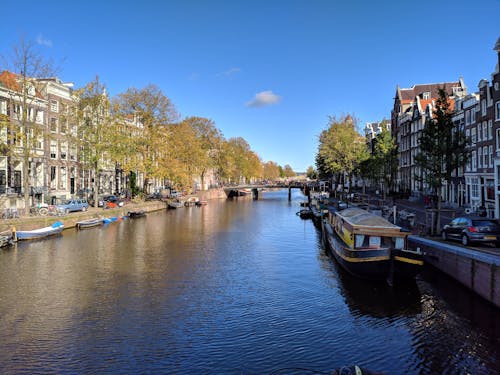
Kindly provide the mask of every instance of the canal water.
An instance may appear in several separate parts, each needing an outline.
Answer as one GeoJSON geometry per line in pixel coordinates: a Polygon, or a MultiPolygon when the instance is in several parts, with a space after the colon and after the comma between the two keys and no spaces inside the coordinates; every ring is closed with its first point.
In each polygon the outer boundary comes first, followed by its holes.
{"type": "Polygon", "coordinates": [[[0,373],[117,374],[152,373],[179,374],[286,374],[312,373],[297,368],[305,368],[325,373],[341,366],[354,364],[390,374],[495,374],[500,367],[500,322],[498,311],[445,277],[426,272],[414,282],[394,288],[353,278],[339,269],[322,244],[321,235],[311,221],[301,220],[296,214],[303,196],[296,191],[289,203],[286,190],[263,193],[260,200],[210,201],[207,206],[155,212],[144,218],[113,223],[103,227],[80,231],[66,230],[61,237],[30,243],[21,243],[0,252],[0,373]]]}

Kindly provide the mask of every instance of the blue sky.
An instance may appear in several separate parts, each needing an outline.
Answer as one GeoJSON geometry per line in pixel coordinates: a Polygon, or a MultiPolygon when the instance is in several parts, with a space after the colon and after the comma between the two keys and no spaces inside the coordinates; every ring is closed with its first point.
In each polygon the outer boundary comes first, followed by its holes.
{"type": "Polygon", "coordinates": [[[7,56],[21,35],[36,42],[44,55],[53,59],[61,69],[60,78],[81,87],[98,74],[112,96],[132,87],[140,88],[154,82],[171,99],[182,117],[200,116],[212,119],[226,138],[243,136],[264,161],[272,160],[281,165],[290,164],[295,171],[303,171],[314,162],[320,132],[326,128],[329,115],[353,114],[359,119],[361,132],[365,123],[389,118],[396,86],[409,87],[415,84],[454,81],[462,75],[470,91],[476,91],[480,78],[489,78],[498,60],[493,47],[500,34],[500,0],[462,1],[384,1],[336,0],[282,1],[208,1],[193,0],[177,1],[93,1],[7,1],[2,2],[2,20],[0,24],[0,54],[7,56]]]}

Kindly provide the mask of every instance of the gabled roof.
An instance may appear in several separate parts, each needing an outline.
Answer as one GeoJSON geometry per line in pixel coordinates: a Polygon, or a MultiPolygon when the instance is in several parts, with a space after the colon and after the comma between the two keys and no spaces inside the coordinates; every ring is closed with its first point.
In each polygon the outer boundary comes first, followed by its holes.
{"type": "Polygon", "coordinates": [[[413,101],[417,95],[419,96],[426,92],[430,92],[430,98],[437,98],[439,89],[444,88],[449,95],[453,95],[453,87],[461,87],[460,80],[455,82],[448,82],[428,84],[421,84],[415,85],[410,88],[399,88],[400,98],[403,101],[413,101]]]}
{"type": "MultiPolygon", "coordinates": [[[[1,86],[13,91],[20,92],[21,90],[21,86],[19,82],[20,81],[20,77],[18,74],[7,71],[4,71],[0,73],[0,86],[1,86]]],[[[39,91],[35,86],[35,94],[37,98],[44,99],[43,95],[39,92],[39,91]]]]}
{"type": "Polygon", "coordinates": [[[17,75],[11,72],[7,71],[4,71],[0,73],[0,86],[2,86],[10,90],[16,91],[20,91],[20,87],[18,82],[17,79],[17,75]]]}

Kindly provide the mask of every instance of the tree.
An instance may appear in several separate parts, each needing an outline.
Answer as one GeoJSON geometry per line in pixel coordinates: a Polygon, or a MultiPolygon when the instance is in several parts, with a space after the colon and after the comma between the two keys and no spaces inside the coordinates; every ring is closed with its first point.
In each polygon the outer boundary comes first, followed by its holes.
{"type": "Polygon", "coordinates": [[[117,110],[122,117],[131,116],[135,116],[138,122],[141,126],[141,131],[136,134],[133,150],[135,154],[134,161],[135,168],[144,174],[143,192],[146,193],[151,178],[160,178],[165,177],[165,166],[158,162],[163,158],[162,154],[167,152],[168,144],[164,142],[169,138],[167,132],[172,129],[166,126],[173,123],[177,120],[178,116],[174,106],[168,97],[165,96],[159,88],[155,85],[151,84],[142,89],[130,88],[124,93],[118,95],[116,100],[117,110]]]}
{"type": "Polygon", "coordinates": [[[466,151],[469,142],[465,135],[464,130],[453,126],[452,117],[453,109],[447,93],[444,89],[440,89],[438,95],[433,113],[433,117],[428,119],[421,136],[419,140],[420,149],[420,153],[415,156],[416,164],[423,174],[416,176],[417,180],[425,182],[432,191],[434,196],[437,197],[437,213],[435,222],[431,228],[431,234],[439,233],[440,227],[440,222],[441,200],[440,193],[445,181],[451,181],[452,172],[458,168],[463,168],[469,159],[469,152],[466,151]]]}
{"type": "Polygon", "coordinates": [[[30,173],[33,158],[40,158],[44,156],[44,147],[45,129],[43,121],[43,113],[46,109],[46,103],[40,94],[41,84],[38,79],[55,75],[55,70],[52,63],[44,58],[36,49],[33,42],[21,39],[19,43],[13,47],[11,57],[6,59],[5,65],[7,70],[1,73],[0,78],[1,84],[6,87],[10,100],[10,110],[16,121],[3,118],[2,127],[6,130],[5,139],[8,150],[7,156],[11,165],[20,161],[22,174],[22,184],[25,207],[30,207],[30,187],[32,183],[30,173]]]}
{"type": "Polygon", "coordinates": [[[296,175],[296,174],[293,170],[291,166],[287,164],[288,165],[285,165],[283,169],[284,175],[284,177],[292,177],[296,175]]]}
{"type": "Polygon", "coordinates": [[[309,166],[307,169],[306,173],[307,177],[313,180],[317,179],[317,172],[314,168],[313,166],[309,166]]]}
{"type": "Polygon", "coordinates": [[[215,169],[218,167],[219,155],[222,151],[223,136],[219,129],[216,128],[213,121],[202,117],[189,117],[182,121],[193,129],[195,136],[199,142],[200,152],[199,158],[196,162],[199,171],[202,187],[205,183],[205,175],[209,169],[215,169]]]}
{"type": "Polygon", "coordinates": [[[384,199],[393,183],[398,169],[397,146],[394,139],[391,134],[391,132],[387,129],[385,120],[381,123],[382,131],[375,137],[373,145],[373,153],[370,157],[371,161],[369,165],[371,172],[377,181],[380,180],[383,182],[383,188],[382,190],[384,199]]]}
{"type": "Polygon", "coordinates": [[[279,167],[277,163],[272,161],[269,161],[263,164],[263,178],[267,180],[274,180],[278,178],[279,176],[279,167]]]}
{"type": "Polygon", "coordinates": [[[367,153],[364,139],[356,130],[356,121],[354,117],[348,115],[338,118],[331,116],[329,120],[328,128],[320,133],[318,151],[319,159],[323,164],[324,172],[330,173],[338,176],[338,182],[346,176],[351,180],[352,174],[359,163],[367,157],[367,153]]]}
{"type": "Polygon", "coordinates": [[[75,93],[76,97],[77,109],[75,114],[78,125],[78,130],[74,141],[78,143],[80,151],[79,158],[84,167],[89,173],[90,184],[93,191],[93,199],[97,204],[101,180],[101,175],[104,169],[114,168],[111,158],[110,146],[114,141],[116,135],[112,126],[114,122],[110,114],[110,102],[106,92],[105,86],[97,77],[75,93]]]}

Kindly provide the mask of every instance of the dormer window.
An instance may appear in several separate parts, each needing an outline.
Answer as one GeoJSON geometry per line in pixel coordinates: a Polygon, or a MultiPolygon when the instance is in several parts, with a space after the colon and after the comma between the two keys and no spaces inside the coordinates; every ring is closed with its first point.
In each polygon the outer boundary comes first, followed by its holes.
{"type": "Polygon", "coordinates": [[[422,94],[422,98],[425,100],[431,99],[430,98],[430,92],[425,92],[422,94]]]}

